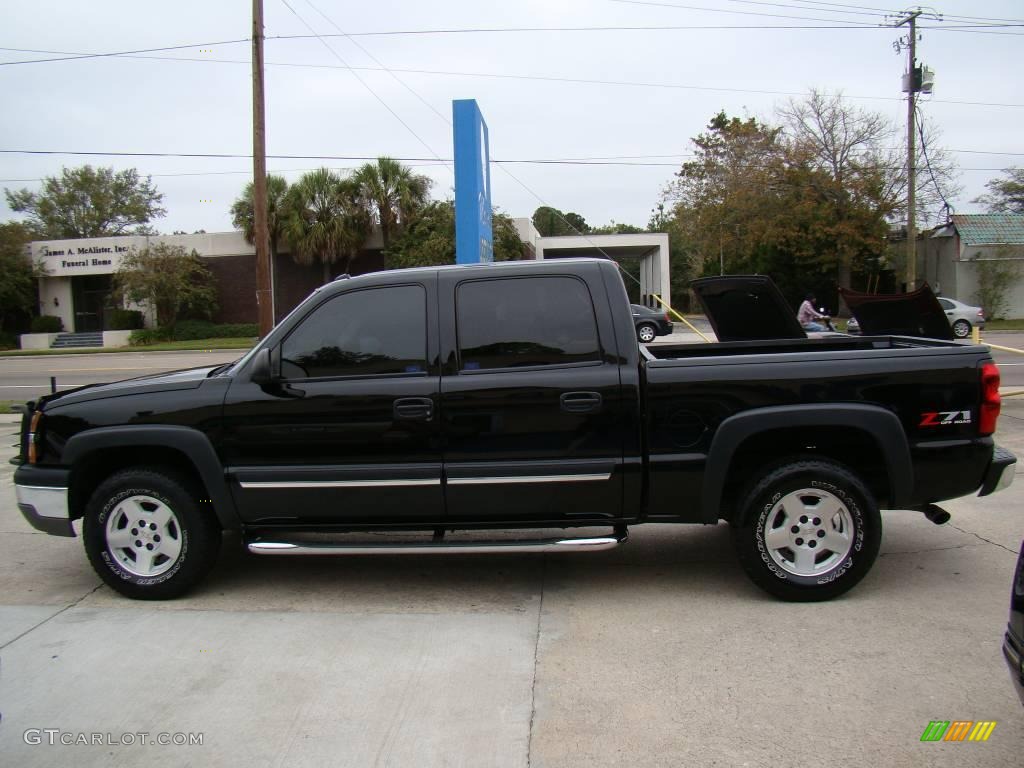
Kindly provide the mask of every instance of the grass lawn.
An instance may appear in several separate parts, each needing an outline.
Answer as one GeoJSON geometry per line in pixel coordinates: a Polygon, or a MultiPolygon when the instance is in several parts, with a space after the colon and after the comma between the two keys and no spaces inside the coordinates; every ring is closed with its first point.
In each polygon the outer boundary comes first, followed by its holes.
{"type": "Polygon", "coordinates": [[[116,353],[124,353],[158,351],[194,351],[232,349],[246,350],[255,345],[257,339],[253,337],[212,338],[183,341],[164,342],[149,345],[106,348],[72,349],[18,350],[0,350],[0,356],[15,356],[81,354],[116,353]]]}
{"type": "Polygon", "coordinates": [[[1019,318],[1015,319],[986,320],[985,326],[985,330],[1024,330],[1024,318],[1019,318]]]}
{"type": "Polygon", "coordinates": [[[12,413],[11,408],[15,401],[9,400],[0,400],[0,414],[8,414],[12,413]]]}

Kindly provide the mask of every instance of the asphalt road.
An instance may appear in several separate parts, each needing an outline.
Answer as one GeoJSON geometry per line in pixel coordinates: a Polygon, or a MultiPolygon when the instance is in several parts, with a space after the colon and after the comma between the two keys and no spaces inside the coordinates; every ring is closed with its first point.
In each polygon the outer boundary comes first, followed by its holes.
{"type": "MultiPolygon", "coordinates": [[[[207,352],[166,352],[0,357],[0,400],[27,401],[50,391],[50,377],[55,377],[58,390],[99,382],[106,382],[186,368],[218,364],[236,359],[245,353],[243,349],[207,352]]],[[[1024,355],[994,350],[992,355],[1001,368],[1003,387],[1024,388],[1024,355]]],[[[983,340],[993,344],[1024,350],[1024,332],[997,332],[988,334],[983,340]]],[[[655,343],[695,343],[701,340],[694,334],[680,330],[683,326],[676,324],[677,332],[657,339],[655,343]]],[[[706,322],[698,326],[703,332],[710,332],[706,322]]]]}
{"type": "MultiPolygon", "coordinates": [[[[1024,479],[993,497],[949,502],[952,523],[937,527],[912,511],[886,513],[881,557],[865,580],[843,598],[824,604],[785,604],[765,596],[740,573],[725,526],[638,526],[618,551],[572,555],[393,556],[374,558],[261,558],[244,553],[237,539],[227,539],[214,572],[193,595],[168,603],[131,602],[103,587],[86,562],[80,540],[46,536],[29,528],[15,508],[7,439],[0,443],[0,756],[11,766],[354,766],[597,768],[605,766],[812,766],[829,765],[1018,767],[1024,736],[1024,712],[1013,691],[1000,651],[1016,554],[1024,529],[1024,479]],[[996,721],[986,743],[921,743],[920,736],[931,720],[996,721]],[[149,744],[159,737],[202,739],[202,744],[149,744]]],[[[1024,455],[1024,403],[1010,402],[1000,424],[1000,441],[1024,455]]],[[[15,424],[6,416],[0,428],[13,433],[15,424]]]]}
{"type": "Polygon", "coordinates": [[[0,357],[0,400],[25,401],[50,392],[50,377],[55,377],[58,390],[100,382],[109,382],[168,371],[223,363],[241,357],[246,350],[226,350],[207,352],[177,352],[109,353],[0,357]]]}

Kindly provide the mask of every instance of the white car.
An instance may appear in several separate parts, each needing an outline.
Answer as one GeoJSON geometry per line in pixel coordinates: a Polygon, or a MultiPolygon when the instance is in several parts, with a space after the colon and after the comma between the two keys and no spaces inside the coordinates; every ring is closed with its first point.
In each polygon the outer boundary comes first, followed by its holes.
{"type": "MultiPolygon", "coordinates": [[[[949,321],[954,337],[963,339],[970,337],[973,326],[983,329],[985,324],[985,318],[982,308],[965,304],[956,300],[940,297],[936,297],[946,316],[949,321]]],[[[847,322],[846,333],[859,334],[860,330],[859,324],[856,319],[851,317],[847,322]]]]}

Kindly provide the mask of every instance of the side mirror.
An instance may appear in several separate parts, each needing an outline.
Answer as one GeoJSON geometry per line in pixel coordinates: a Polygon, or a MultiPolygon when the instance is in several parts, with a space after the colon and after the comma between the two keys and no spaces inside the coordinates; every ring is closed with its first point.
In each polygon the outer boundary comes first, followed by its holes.
{"type": "Polygon", "coordinates": [[[250,377],[251,382],[260,387],[264,392],[279,397],[300,398],[305,396],[305,391],[289,386],[286,381],[274,373],[274,366],[275,360],[272,352],[268,347],[260,350],[253,361],[250,377]]]}
{"type": "Polygon", "coordinates": [[[253,361],[250,378],[253,383],[261,387],[265,387],[273,381],[273,377],[271,365],[271,351],[268,347],[259,351],[253,361]]]}

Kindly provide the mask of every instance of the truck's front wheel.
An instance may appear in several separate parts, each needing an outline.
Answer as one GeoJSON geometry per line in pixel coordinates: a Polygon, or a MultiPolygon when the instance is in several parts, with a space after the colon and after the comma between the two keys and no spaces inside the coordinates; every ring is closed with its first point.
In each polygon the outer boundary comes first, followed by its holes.
{"type": "Polygon", "coordinates": [[[88,503],[84,519],[83,540],[89,560],[100,577],[113,589],[133,599],[167,599],[178,597],[197,583],[215,563],[222,531],[214,516],[199,509],[195,491],[186,479],[169,470],[137,468],[116,473],[99,485],[88,503]]]}
{"type": "Polygon", "coordinates": [[[770,594],[789,601],[815,601],[833,598],[849,590],[867,574],[877,556],[881,539],[881,519],[878,508],[871,494],[854,474],[844,467],[828,461],[808,460],[789,463],[767,472],[750,487],[740,507],[740,518],[733,523],[733,539],[740,562],[751,579],[770,594]]]}

